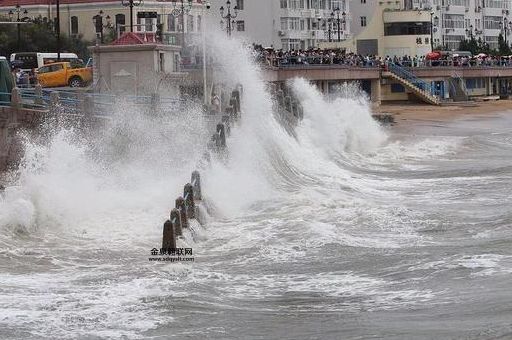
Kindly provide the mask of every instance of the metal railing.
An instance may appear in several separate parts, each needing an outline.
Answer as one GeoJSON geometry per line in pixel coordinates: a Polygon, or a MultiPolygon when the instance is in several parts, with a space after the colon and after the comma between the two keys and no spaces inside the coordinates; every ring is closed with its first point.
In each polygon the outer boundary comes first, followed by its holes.
{"type": "Polygon", "coordinates": [[[388,63],[387,68],[390,72],[403,79],[409,82],[421,90],[425,91],[431,95],[439,98],[439,91],[432,84],[425,81],[419,78],[409,71],[403,67],[397,65],[393,63],[388,63]]]}
{"type": "MultiPolygon", "coordinates": [[[[111,112],[111,109],[115,104],[117,98],[134,105],[154,105],[158,104],[171,105],[179,105],[183,104],[184,100],[170,97],[150,96],[118,96],[110,94],[92,93],[88,92],[63,90],[27,88],[15,88],[12,93],[0,92],[0,107],[11,107],[15,106],[21,108],[32,109],[44,111],[50,110],[52,106],[58,105],[64,109],[77,110],[83,109],[85,105],[91,106],[93,110],[111,112]],[[12,96],[16,93],[16,98],[12,96]]],[[[100,111],[95,114],[102,114],[100,111]]]]}
{"type": "Polygon", "coordinates": [[[259,62],[270,67],[286,68],[335,67],[341,68],[345,67],[352,68],[377,68],[381,67],[386,63],[391,62],[402,67],[411,68],[436,68],[440,67],[461,68],[512,68],[512,59],[465,59],[443,60],[426,60],[422,59],[414,60],[393,60],[358,58],[328,57],[330,56],[309,56],[305,57],[293,56],[287,56],[285,57],[276,57],[258,58],[259,62]]]}

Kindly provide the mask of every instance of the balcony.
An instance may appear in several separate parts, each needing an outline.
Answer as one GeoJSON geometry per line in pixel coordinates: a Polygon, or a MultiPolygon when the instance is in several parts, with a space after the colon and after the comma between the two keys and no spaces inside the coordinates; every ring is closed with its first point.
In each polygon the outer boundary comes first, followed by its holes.
{"type": "Polygon", "coordinates": [[[403,10],[397,11],[389,10],[383,12],[384,23],[412,22],[430,22],[430,15],[429,11],[413,10],[407,10],[401,11],[403,10]]]}

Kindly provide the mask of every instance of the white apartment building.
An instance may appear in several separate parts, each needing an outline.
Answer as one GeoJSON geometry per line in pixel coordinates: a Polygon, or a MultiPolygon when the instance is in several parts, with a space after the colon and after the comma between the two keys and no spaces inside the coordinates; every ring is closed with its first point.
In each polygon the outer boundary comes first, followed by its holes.
{"type": "Polygon", "coordinates": [[[457,50],[461,40],[471,38],[480,39],[488,44],[493,49],[498,49],[498,37],[500,33],[504,36],[507,35],[507,41],[512,43],[512,39],[508,39],[511,34],[511,0],[405,0],[404,9],[428,10],[432,13],[432,17],[434,36],[434,46],[444,46],[449,50],[457,50]]]}
{"type": "MultiPolygon", "coordinates": [[[[240,37],[249,42],[286,50],[297,49],[307,49],[317,47],[320,42],[325,41],[338,39],[338,31],[340,40],[346,40],[350,35],[350,23],[349,0],[231,0],[231,13],[234,14],[233,9],[235,4],[239,10],[237,15],[234,19],[232,35],[236,37],[240,37]],[[338,30],[338,15],[340,24],[338,30]],[[334,12],[334,21],[331,17],[334,12]]],[[[224,17],[227,13],[226,0],[210,0],[212,6],[210,15],[214,15],[220,24],[221,19],[219,10],[222,5],[224,9],[224,17]]],[[[226,19],[222,19],[224,28],[226,19]]]]}

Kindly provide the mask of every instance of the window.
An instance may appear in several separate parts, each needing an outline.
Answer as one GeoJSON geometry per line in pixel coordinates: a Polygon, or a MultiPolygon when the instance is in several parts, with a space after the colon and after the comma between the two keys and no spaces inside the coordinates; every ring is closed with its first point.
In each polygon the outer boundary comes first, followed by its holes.
{"type": "Polygon", "coordinates": [[[71,34],[73,35],[78,34],[78,17],[76,16],[72,16],[70,22],[71,20],[71,34]]]}
{"type": "Polygon", "coordinates": [[[238,9],[239,10],[243,10],[244,8],[244,0],[238,0],[236,1],[236,5],[238,9]]]}
{"type": "Polygon", "coordinates": [[[142,19],[138,17],[137,18],[137,25],[136,30],[140,32],[141,31],[142,31],[141,27],[140,24],[141,26],[141,21],[142,19]]]}
{"type": "Polygon", "coordinates": [[[292,9],[304,9],[304,0],[289,0],[289,8],[292,9]]]}
{"type": "Polygon", "coordinates": [[[366,0],[361,0],[361,4],[366,4],[366,0]]]}
{"type": "Polygon", "coordinates": [[[330,0],[329,5],[329,10],[332,10],[339,9],[342,11],[346,11],[345,2],[345,0],[330,0]]]}
{"type": "Polygon", "coordinates": [[[145,18],[144,20],[145,26],[145,30],[146,32],[150,32],[153,31],[153,27],[154,25],[153,20],[155,19],[145,18]]]}
{"type": "Polygon", "coordinates": [[[324,0],[310,0],[311,6],[310,8],[313,9],[326,9],[326,1],[324,0]]]}
{"type": "Polygon", "coordinates": [[[484,78],[467,78],[466,81],[466,86],[468,89],[485,88],[485,83],[484,78]]]}
{"type": "Polygon", "coordinates": [[[98,15],[96,15],[93,17],[93,21],[95,26],[95,32],[97,33],[101,33],[103,29],[103,23],[102,16],[98,15]]]}
{"type": "Polygon", "coordinates": [[[286,18],[288,17],[282,17],[280,20],[281,26],[281,30],[300,30],[300,21],[298,17],[292,17],[286,18]]]}
{"type": "Polygon", "coordinates": [[[301,49],[301,40],[297,39],[282,39],[281,41],[283,50],[297,50],[301,49]]]}
{"type": "Polygon", "coordinates": [[[50,67],[48,66],[42,66],[44,67],[40,67],[38,70],[38,72],[39,74],[46,73],[50,72],[50,67]]]}
{"type": "Polygon", "coordinates": [[[392,84],[391,85],[391,92],[394,93],[401,93],[405,92],[405,90],[404,86],[398,83],[394,83],[392,84]]]}
{"type": "Polygon", "coordinates": [[[366,16],[362,16],[360,17],[361,27],[366,27],[367,23],[366,16]]]}
{"type": "Polygon", "coordinates": [[[201,31],[202,27],[202,19],[201,15],[198,15],[197,18],[197,30],[200,31],[201,31]]]}
{"type": "Polygon", "coordinates": [[[430,34],[430,22],[398,22],[394,23],[384,23],[384,36],[403,35],[425,35],[430,34]]]}
{"type": "Polygon", "coordinates": [[[485,0],[484,3],[484,7],[490,8],[507,9],[508,7],[508,1],[504,0],[485,0]]]}
{"type": "Polygon", "coordinates": [[[502,20],[501,16],[484,16],[484,28],[487,29],[500,29],[500,24],[502,21],[502,20]]]}
{"type": "Polygon", "coordinates": [[[55,72],[59,71],[63,69],[63,65],[61,64],[53,64],[55,65],[50,65],[48,66],[49,68],[48,72],[55,72]]]}
{"type": "Polygon", "coordinates": [[[287,5],[287,0],[280,0],[280,8],[285,8],[289,7],[287,5]]]}
{"type": "Polygon", "coordinates": [[[115,17],[115,23],[117,30],[121,33],[125,32],[126,31],[125,22],[125,15],[123,14],[116,14],[115,17]]]}
{"type": "Polygon", "coordinates": [[[465,20],[464,15],[452,14],[445,14],[444,17],[443,24],[444,28],[453,28],[453,29],[457,28],[461,29],[464,28],[465,22],[465,20]]]}
{"type": "Polygon", "coordinates": [[[174,16],[170,14],[167,17],[167,30],[170,32],[175,32],[176,30],[176,21],[174,16]]]}
{"type": "Polygon", "coordinates": [[[159,62],[160,72],[165,72],[165,57],[164,53],[159,53],[159,62]]]}
{"type": "Polygon", "coordinates": [[[459,49],[460,43],[465,37],[464,35],[445,35],[444,42],[448,50],[455,50],[459,49]]]}
{"type": "Polygon", "coordinates": [[[241,21],[237,21],[236,23],[236,27],[237,31],[245,31],[245,23],[242,19],[241,21]]]}

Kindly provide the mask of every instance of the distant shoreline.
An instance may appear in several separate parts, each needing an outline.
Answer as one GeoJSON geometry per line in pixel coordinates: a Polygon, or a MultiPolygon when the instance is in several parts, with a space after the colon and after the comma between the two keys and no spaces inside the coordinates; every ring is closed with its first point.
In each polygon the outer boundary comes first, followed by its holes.
{"type": "Polygon", "coordinates": [[[437,106],[420,103],[384,103],[377,107],[373,108],[373,113],[384,114],[390,114],[394,116],[396,122],[405,121],[421,121],[425,120],[432,121],[445,121],[469,115],[476,117],[480,116],[487,117],[494,114],[508,111],[512,111],[512,100],[496,100],[494,101],[489,101],[475,102],[475,106],[437,106]]]}

